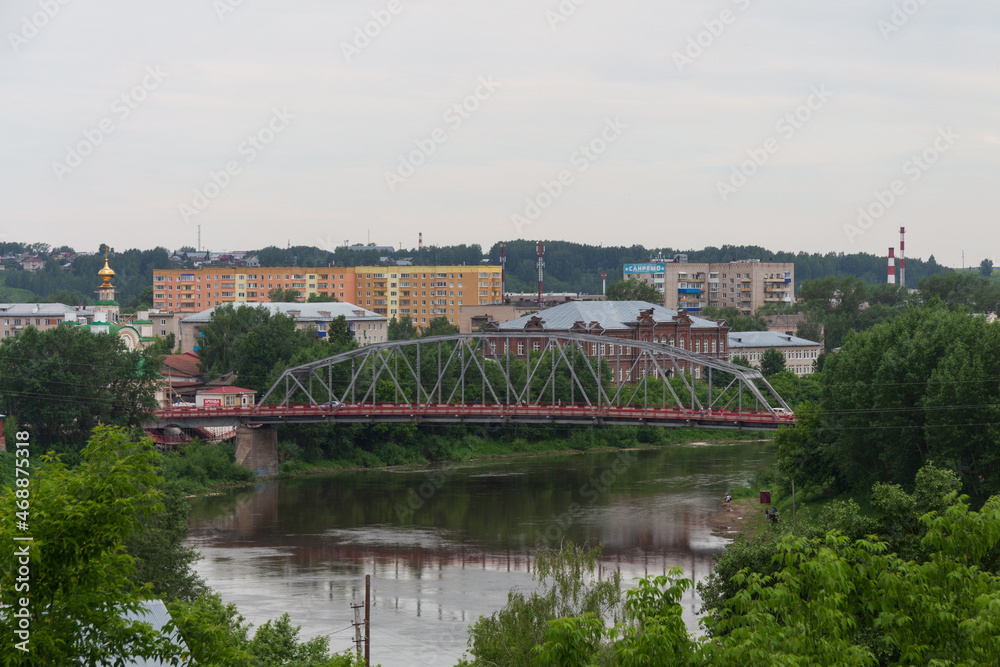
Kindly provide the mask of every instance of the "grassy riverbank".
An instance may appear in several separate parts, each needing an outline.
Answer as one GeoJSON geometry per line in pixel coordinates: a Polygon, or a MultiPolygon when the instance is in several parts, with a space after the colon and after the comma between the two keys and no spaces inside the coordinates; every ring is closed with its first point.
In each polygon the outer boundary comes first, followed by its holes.
{"type": "MultiPolygon", "coordinates": [[[[279,431],[280,477],[287,478],[336,471],[417,467],[446,463],[614,451],[626,449],[652,449],[679,444],[761,440],[761,433],[687,428],[624,427],[575,429],[544,427],[508,429],[385,427],[358,428],[346,438],[342,432],[318,432],[311,429],[279,431]]],[[[235,447],[227,443],[212,444],[195,442],[163,455],[162,472],[166,479],[177,484],[186,495],[202,494],[218,489],[255,483],[254,474],[235,463],[235,447]]]]}
{"type": "Polygon", "coordinates": [[[280,467],[281,475],[285,477],[339,470],[382,468],[419,467],[438,463],[520,458],[579,453],[592,453],[632,449],[648,449],[686,443],[761,440],[761,434],[735,431],[686,428],[669,429],[650,427],[613,427],[604,429],[531,429],[532,433],[523,435],[472,431],[448,436],[429,432],[408,447],[392,443],[382,443],[369,452],[357,447],[334,458],[313,457],[293,443],[282,442],[278,450],[287,457],[280,467]]]}

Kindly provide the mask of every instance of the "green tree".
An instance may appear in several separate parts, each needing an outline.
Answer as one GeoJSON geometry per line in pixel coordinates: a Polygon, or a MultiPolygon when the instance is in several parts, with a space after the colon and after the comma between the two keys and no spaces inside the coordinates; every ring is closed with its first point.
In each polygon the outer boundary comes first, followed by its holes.
{"type": "Polygon", "coordinates": [[[767,322],[761,314],[748,315],[742,315],[737,308],[730,306],[720,308],[712,306],[707,306],[701,310],[698,316],[710,320],[715,320],[724,319],[733,332],[752,331],[767,331],[767,322]]]}
{"type": "Polygon", "coordinates": [[[142,508],[139,528],[126,536],[123,541],[125,551],[134,561],[134,570],[130,578],[136,586],[150,585],[152,595],[167,601],[181,599],[190,601],[207,592],[205,584],[193,570],[192,565],[201,558],[197,550],[184,544],[188,534],[189,503],[176,485],[161,486],[161,502],[146,501],[151,506],[142,508]]]}
{"type": "Polygon", "coordinates": [[[287,303],[297,302],[301,296],[300,291],[295,289],[284,289],[279,287],[271,289],[268,293],[268,299],[270,302],[287,303]]]}
{"type": "Polygon", "coordinates": [[[453,335],[459,333],[458,327],[449,323],[446,317],[441,316],[431,319],[428,323],[427,327],[422,330],[421,337],[425,338],[433,336],[444,336],[453,335]]]}
{"type": "Polygon", "coordinates": [[[6,339],[0,346],[0,411],[17,416],[19,422],[49,446],[58,448],[61,442],[71,451],[80,450],[93,426],[99,424],[139,426],[156,407],[155,392],[161,381],[159,371],[163,358],[157,349],[128,350],[122,338],[109,334],[94,334],[71,325],[63,325],[43,332],[29,326],[19,337],[6,339]]]}
{"type": "MultiPolygon", "coordinates": [[[[469,649],[475,659],[469,664],[479,666],[493,665],[517,667],[533,663],[534,648],[543,642],[549,622],[561,618],[590,614],[602,625],[604,619],[621,620],[621,575],[617,572],[601,582],[593,579],[601,549],[584,549],[567,542],[557,550],[543,549],[538,552],[533,577],[541,586],[529,595],[516,591],[509,592],[507,605],[489,618],[482,616],[469,630],[469,649]]],[[[553,649],[555,655],[566,655],[557,649],[553,649]]]]}
{"type": "Polygon", "coordinates": [[[298,351],[316,339],[315,330],[296,330],[295,319],[280,312],[272,314],[269,308],[243,305],[237,308],[228,303],[213,310],[212,319],[200,330],[203,335],[200,341],[200,365],[207,377],[211,379],[235,370],[240,384],[262,392],[269,387],[268,380],[276,366],[285,367],[298,351]]]}
{"type": "Polygon", "coordinates": [[[287,613],[275,621],[267,621],[250,637],[251,627],[232,604],[225,605],[217,594],[208,594],[190,602],[179,600],[167,605],[176,626],[188,647],[194,664],[215,667],[243,666],[250,667],[361,667],[365,662],[350,652],[329,656],[329,638],[319,637],[304,642],[299,639],[299,627],[292,626],[287,613]]]}
{"type": "Polygon", "coordinates": [[[419,333],[413,324],[411,319],[407,317],[398,320],[394,315],[390,320],[388,326],[388,338],[390,341],[414,339],[418,337],[419,333]]]}
{"type": "Polygon", "coordinates": [[[784,354],[776,348],[769,348],[762,353],[760,367],[761,372],[765,377],[769,377],[785,370],[785,365],[786,359],[784,354]]]}
{"type": "Polygon", "coordinates": [[[609,301],[643,301],[658,305],[662,305],[664,298],[662,293],[655,287],[633,277],[624,280],[613,282],[606,287],[605,298],[609,301]]]}
{"type": "Polygon", "coordinates": [[[995,380],[1000,374],[1000,328],[963,310],[950,310],[939,304],[921,308],[911,308],[896,318],[849,337],[840,351],[826,360],[822,376],[822,403],[829,440],[825,448],[842,487],[868,488],[879,480],[911,487],[916,473],[929,459],[944,462],[961,476],[966,490],[979,500],[1000,490],[1000,452],[995,445],[1000,435],[995,425],[1000,417],[1000,387],[995,380]]]}
{"type": "Polygon", "coordinates": [[[979,267],[979,275],[986,278],[990,278],[992,276],[993,268],[993,261],[990,259],[983,259],[979,267]]]}
{"type": "MultiPolygon", "coordinates": [[[[18,543],[13,520],[0,523],[0,537],[8,544],[24,544],[30,571],[30,587],[16,589],[19,567],[25,563],[14,548],[5,550],[0,559],[0,599],[0,648],[8,665],[106,664],[134,656],[169,659],[181,656],[179,647],[144,623],[126,620],[125,614],[138,612],[151,591],[134,582],[135,565],[125,548],[125,541],[140,529],[143,519],[159,509],[160,497],[156,467],[157,454],[150,441],[134,442],[122,428],[98,427],[84,449],[80,466],[71,470],[57,458],[34,456],[22,459],[31,462],[32,478],[29,486],[16,488],[26,492],[30,502],[31,543],[18,543]],[[14,610],[24,608],[19,598],[27,599],[30,622],[30,651],[16,650],[18,621],[14,610]]],[[[14,488],[0,496],[0,509],[8,518],[23,510],[14,488]]],[[[34,432],[31,443],[43,442],[34,432]]]]}
{"type": "Polygon", "coordinates": [[[309,294],[307,301],[309,303],[317,303],[334,302],[338,302],[338,299],[332,294],[317,293],[309,294]]]}

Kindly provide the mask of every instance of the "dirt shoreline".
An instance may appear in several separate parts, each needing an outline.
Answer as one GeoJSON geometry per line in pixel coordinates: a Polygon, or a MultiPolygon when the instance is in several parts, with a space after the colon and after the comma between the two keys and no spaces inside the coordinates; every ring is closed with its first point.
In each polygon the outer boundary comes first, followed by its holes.
{"type": "Polygon", "coordinates": [[[763,510],[756,498],[742,498],[732,500],[731,508],[727,508],[725,502],[720,502],[719,510],[709,515],[707,522],[713,535],[734,539],[738,537],[750,537],[764,528],[765,524],[763,510]]]}

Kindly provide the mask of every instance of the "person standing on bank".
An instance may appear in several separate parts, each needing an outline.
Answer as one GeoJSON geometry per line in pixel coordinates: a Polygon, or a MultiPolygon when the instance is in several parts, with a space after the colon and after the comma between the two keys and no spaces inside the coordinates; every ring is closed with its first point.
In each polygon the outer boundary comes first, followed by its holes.
{"type": "Polygon", "coordinates": [[[731,498],[732,500],[731,492],[727,492],[725,500],[727,506],[727,510],[731,512],[731,498]]]}

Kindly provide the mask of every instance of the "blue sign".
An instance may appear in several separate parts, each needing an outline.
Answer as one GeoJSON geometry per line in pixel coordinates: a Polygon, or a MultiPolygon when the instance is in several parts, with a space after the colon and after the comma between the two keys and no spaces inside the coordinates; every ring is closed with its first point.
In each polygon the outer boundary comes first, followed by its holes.
{"type": "Polygon", "coordinates": [[[624,274],[665,273],[665,264],[624,264],[624,274]]]}

